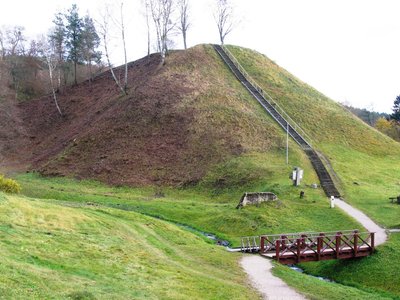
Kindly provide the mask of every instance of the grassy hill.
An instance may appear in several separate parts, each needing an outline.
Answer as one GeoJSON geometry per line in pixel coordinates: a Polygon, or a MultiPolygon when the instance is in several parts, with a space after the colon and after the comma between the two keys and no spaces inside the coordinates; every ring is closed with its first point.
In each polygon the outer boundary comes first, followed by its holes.
{"type": "Polygon", "coordinates": [[[141,185],[152,184],[182,186],[198,183],[213,166],[241,153],[277,151],[283,147],[284,141],[276,125],[271,122],[248,94],[223,66],[213,49],[208,46],[197,46],[185,52],[180,51],[172,52],[165,65],[161,67],[159,55],[148,56],[129,65],[129,88],[127,96],[121,96],[108,72],[96,78],[92,84],[88,82],[69,89],[59,96],[60,105],[66,116],[62,118],[58,116],[50,97],[24,103],[20,106],[32,140],[28,163],[46,175],[66,175],[81,178],[95,178],[106,183],[128,185],[141,185]]]}
{"type": "MultiPolygon", "coordinates": [[[[266,57],[254,51],[238,47],[230,46],[230,50],[249,73],[275,100],[294,120],[300,124],[312,138],[313,145],[328,158],[340,180],[340,186],[347,201],[362,210],[380,224],[388,228],[398,228],[400,224],[400,206],[389,203],[389,197],[400,195],[400,178],[399,174],[400,166],[400,144],[362,122],[339,104],[331,100],[278,66],[266,57]]],[[[383,292],[390,291],[392,297],[400,297],[400,280],[396,264],[392,263],[397,261],[400,253],[399,237],[395,235],[390,237],[388,245],[382,247],[374,258],[357,261],[339,261],[315,264],[305,264],[304,267],[310,272],[332,278],[337,281],[358,286],[373,287],[383,292]]]]}
{"type": "MultiPolygon", "coordinates": [[[[158,242],[149,242],[145,224],[154,217],[213,233],[237,246],[240,236],[301,231],[327,231],[360,228],[358,224],[340,211],[330,209],[322,190],[306,187],[318,179],[305,155],[294,142],[290,142],[289,165],[285,164],[285,134],[234,77],[210,45],[201,45],[188,50],[172,52],[163,67],[155,55],[130,64],[130,88],[127,96],[121,96],[107,73],[94,81],[73,87],[60,96],[60,104],[67,114],[65,118],[58,117],[49,97],[20,104],[29,139],[26,163],[46,174],[60,177],[43,177],[35,173],[17,175],[26,196],[41,200],[34,201],[21,198],[23,205],[40,204],[31,209],[34,214],[41,204],[58,208],[53,211],[78,212],[91,222],[100,225],[99,231],[90,231],[91,247],[96,248],[117,228],[125,230],[127,222],[136,229],[135,239],[145,240],[147,249],[159,252],[178,251],[167,261],[176,267],[180,257],[198,257],[178,242],[175,248],[173,236],[158,232],[151,233],[158,242]],[[242,193],[248,191],[272,191],[278,195],[279,202],[235,210],[242,193]],[[288,177],[293,166],[300,166],[306,171],[302,187],[293,187],[288,177]],[[306,190],[306,199],[299,199],[299,190],[306,190]],[[171,240],[167,251],[160,240],[171,240]]],[[[230,46],[232,52],[251,75],[312,137],[312,144],[328,158],[340,179],[341,188],[347,200],[387,227],[399,226],[400,207],[389,203],[387,197],[399,194],[399,144],[372,129],[339,105],[291,75],[264,56],[251,50],[230,46]]],[[[379,248],[378,254],[370,259],[305,265],[308,272],[332,277],[337,281],[354,287],[341,286],[339,294],[332,294],[336,286],[294,273],[286,268],[278,268],[276,272],[291,284],[316,299],[338,299],[342,294],[357,299],[389,297],[394,298],[400,295],[396,265],[387,263],[398,259],[399,238],[391,237],[388,244],[379,248]],[[387,285],[388,278],[394,278],[394,285],[387,285]],[[355,277],[354,270],[360,270],[355,277]]],[[[190,290],[184,296],[201,297],[209,285],[215,287],[211,281],[201,281],[197,285],[191,281],[182,283],[190,290]]],[[[103,283],[90,290],[95,295],[106,295],[106,287],[113,284],[112,273],[95,280],[103,283]]],[[[235,264],[237,257],[220,258],[233,273],[243,275],[235,264]]],[[[160,273],[148,274],[139,268],[138,274],[144,274],[149,282],[159,282],[160,273]]],[[[206,259],[199,262],[198,268],[206,268],[211,275],[215,270],[208,267],[212,262],[206,259]]],[[[65,286],[62,295],[82,291],[81,285],[72,290],[65,286]]],[[[180,284],[182,279],[178,276],[169,279],[172,288],[180,284]]],[[[23,232],[31,227],[23,227],[20,232],[21,242],[32,236],[23,232]]],[[[244,280],[227,277],[238,284],[236,292],[244,287],[244,280]]],[[[52,217],[40,217],[40,224],[50,224],[52,217]]],[[[8,214],[23,208],[12,205],[8,214]]],[[[137,298],[157,297],[149,292],[137,298]]],[[[125,269],[118,276],[131,278],[125,269]]],[[[24,275],[33,280],[45,275],[24,275]]],[[[109,256],[104,264],[119,260],[109,256]]],[[[84,273],[93,268],[82,263],[84,273]]],[[[207,244],[202,249],[207,254],[211,246],[207,244]]],[[[175,228],[170,232],[188,235],[175,228]]],[[[129,244],[136,254],[141,250],[129,244]]],[[[222,280],[226,274],[214,273],[222,280]]],[[[60,252],[51,259],[58,260],[60,252]]],[[[82,262],[72,261],[75,267],[82,262]]],[[[72,253],[74,248],[68,248],[67,253],[72,253]]],[[[128,230],[124,236],[134,234],[128,230]]]]}
{"type": "Polygon", "coordinates": [[[400,194],[398,172],[400,165],[398,158],[400,154],[400,144],[362,122],[339,104],[327,98],[320,93],[282,69],[270,60],[257,52],[237,47],[230,47],[231,51],[249,73],[275,100],[296,121],[300,124],[312,138],[313,145],[329,159],[335,171],[339,176],[343,192],[346,199],[369,214],[379,223],[389,227],[397,225],[395,218],[400,214],[400,207],[389,204],[388,197],[400,194]]]}

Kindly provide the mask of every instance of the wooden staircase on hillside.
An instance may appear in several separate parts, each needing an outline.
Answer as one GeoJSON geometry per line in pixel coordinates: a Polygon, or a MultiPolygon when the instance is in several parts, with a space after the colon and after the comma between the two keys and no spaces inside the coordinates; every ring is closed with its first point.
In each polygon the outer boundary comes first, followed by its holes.
{"type": "Polygon", "coordinates": [[[237,78],[250,93],[272,117],[293,139],[304,150],[311,162],[319,178],[321,186],[328,197],[333,196],[339,198],[340,194],[333,181],[331,176],[316,151],[312,147],[310,143],[310,138],[306,139],[307,135],[290,117],[278,104],[274,102],[270,96],[252,79],[229,51],[220,45],[214,45],[214,48],[237,78]]]}

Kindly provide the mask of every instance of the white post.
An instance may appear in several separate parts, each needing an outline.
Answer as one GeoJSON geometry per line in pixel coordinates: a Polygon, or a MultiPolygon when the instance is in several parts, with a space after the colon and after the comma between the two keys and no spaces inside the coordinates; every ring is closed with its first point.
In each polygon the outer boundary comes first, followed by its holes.
{"type": "Polygon", "coordinates": [[[330,208],[334,208],[335,206],[335,198],[336,197],[332,196],[330,198],[330,208]]]}

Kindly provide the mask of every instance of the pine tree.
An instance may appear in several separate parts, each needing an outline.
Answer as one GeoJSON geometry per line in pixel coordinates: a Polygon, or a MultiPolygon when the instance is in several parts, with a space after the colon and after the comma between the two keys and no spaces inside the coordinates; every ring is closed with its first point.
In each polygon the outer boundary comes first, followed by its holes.
{"type": "Polygon", "coordinates": [[[89,68],[90,80],[92,79],[92,72],[91,68],[92,62],[99,62],[101,59],[101,52],[96,50],[100,44],[100,39],[96,31],[92,18],[88,15],[86,15],[83,20],[81,38],[81,43],[80,47],[81,53],[83,58],[87,64],[88,68],[89,68]]]}
{"type": "Polygon", "coordinates": [[[79,15],[77,6],[74,3],[71,8],[65,16],[67,22],[66,27],[66,44],[68,52],[68,59],[73,62],[74,66],[74,83],[77,84],[77,74],[76,70],[77,68],[77,64],[82,61],[81,51],[80,51],[82,39],[82,30],[83,22],[79,15]]]}
{"type": "Polygon", "coordinates": [[[61,71],[64,63],[65,57],[65,52],[66,32],[66,28],[64,22],[64,15],[61,13],[57,13],[53,22],[55,26],[53,30],[49,36],[49,40],[57,58],[57,64],[58,74],[57,73],[58,90],[61,86],[61,71]]]}
{"type": "Polygon", "coordinates": [[[392,107],[393,112],[390,117],[392,120],[396,120],[396,121],[400,122],[400,94],[398,97],[397,95],[395,102],[394,100],[394,104],[393,109],[392,107]]]}

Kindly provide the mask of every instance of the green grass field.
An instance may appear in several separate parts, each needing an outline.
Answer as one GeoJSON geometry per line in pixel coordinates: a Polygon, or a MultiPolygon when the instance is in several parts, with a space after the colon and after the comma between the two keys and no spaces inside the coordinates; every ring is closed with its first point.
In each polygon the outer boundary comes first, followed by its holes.
{"type": "Polygon", "coordinates": [[[239,255],[226,252],[223,248],[212,245],[203,238],[169,223],[132,212],[92,205],[74,205],[74,203],[46,202],[31,198],[0,195],[0,251],[2,259],[0,265],[0,293],[2,299],[178,299],[253,299],[257,296],[247,283],[245,275],[237,263],[239,255]]]}
{"type": "MultiPolygon", "coordinates": [[[[222,194],[215,196],[205,193],[201,194],[196,190],[180,190],[164,189],[165,197],[157,199],[154,195],[155,190],[151,188],[123,188],[109,187],[93,181],[80,181],[64,178],[46,178],[33,174],[18,175],[18,180],[23,186],[25,194],[41,200],[42,205],[75,209],[110,211],[117,215],[126,216],[132,215],[138,221],[139,212],[187,225],[202,231],[215,233],[219,237],[237,243],[239,235],[271,232],[294,231],[300,227],[306,230],[316,230],[324,226],[326,230],[333,230],[339,228],[356,228],[357,224],[339,211],[329,209],[327,201],[317,194],[314,199],[319,199],[319,201],[308,199],[301,204],[297,198],[297,189],[292,200],[287,199],[285,205],[278,207],[274,205],[262,205],[258,207],[250,207],[240,210],[234,208],[238,200],[230,201],[230,194],[222,194]]],[[[339,299],[344,296],[356,299],[384,299],[393,295],[374,289],[366,289],[361,286],[356,287],[324,282],[304,274],[300,274],[283,266],[278,266],[273,272],[291,285],[312,299],[339,299]]],[[[221,257],[232,264],[230,253],[225,252],[227,256],[221,257]]],[[[212,299],[207,293],[201,298],[212,299]]],[[[146,221],[154,218],[142,216],[146,221]]],[[[222,291],[218,299],[224,297],[222,291]]],[[[138,294],[138,298],[147,298],[138,294]]],[[[206,252],[211,250],[202,248],[206,252]]],[[[92,237],[94,242],[97,237],[92,237]]],[[[147,280],[152,280],[150,275],[147,280]]],[[[93,293],[97,292],[94,287],[93,293]]],[[[237,259],[237,255],[232,255],[237,259]]]]}
{"type": "MultiPolygon", "coordinates": [[[[263,156],[258,156],[254,158],[244,157],[245,165],[249,164],[248,160],[253,159],[259,162],[258,168],[265,168],[265,173],[270,175],[266,177],[264,182],[258,182],[249,190],[263,190],[276,192],[280,200],[276,202],[263,204],[258,207],[247,207],[243,209],[235,209],[244,190],[236,190],[232,188],[218,192],[213,188],[196,187],[188,189],[126,188],[109,187],[93,181],[79,181],[63,178],[46,178],[33,174],[26,174],[18,176],[18,180],[23,186],[23,193],[30,197],[42,198],[81,203],[94,203],[141,213],[177,223],[187,225],[202,231],[213,233],[237,246],[241,236],[283,232],[352,229],[361,227],[357,223],[339,210],[330,210],[328,201],[323,195],[321,190],[305,189],[306,193],[305,199],[299,199],[300,188],[291,186],[287,169],[282,167],[283,158],[263,156]],[[157,197],[156,192],[163,193],[165,197],[157,197]]],[[[218,177],[219,171],[215,170],[217,175],[210,175],[203,185],[210,186],[211,177],[218,177]]],[[[224,176],[231,175],[232,182],[241,176],[226,172],[224,176]]],[[[313,174],[309,174],[305,179],[314,182],[313,174]]],[[[235,165],[241,162],[230,162],[235,165]]]]}

